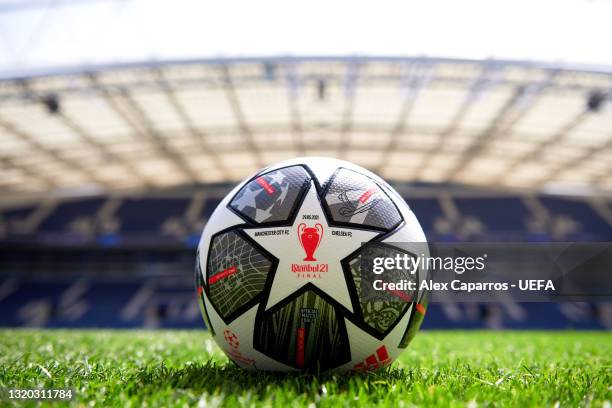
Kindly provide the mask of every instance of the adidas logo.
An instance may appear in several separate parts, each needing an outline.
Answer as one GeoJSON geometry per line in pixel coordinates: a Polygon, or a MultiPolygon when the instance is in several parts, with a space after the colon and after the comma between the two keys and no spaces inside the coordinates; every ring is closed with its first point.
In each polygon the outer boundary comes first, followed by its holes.
{"type": "Polygon", "coordinates": [[[375,354],[372,354],[365,358],[364,361],[354,366],[354,370],[357,371],[363,372],[375,370],[390,365],[392,360],[389,355],[385,345],[383,345],[376,350],[375,354]]]}

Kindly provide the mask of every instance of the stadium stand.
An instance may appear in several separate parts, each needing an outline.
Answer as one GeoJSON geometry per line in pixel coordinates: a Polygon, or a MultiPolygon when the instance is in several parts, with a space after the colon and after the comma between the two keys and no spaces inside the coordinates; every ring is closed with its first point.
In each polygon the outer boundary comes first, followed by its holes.
{"type": "Polygon", "coordinates": [[[606,220],[596,212],[592,206],[586,201],[556,197],[542,197],[541,202],[554,216],[557,223],[561,222],[574,227],[567,232],[565,239],[579,241],[604,241],[612,239],[610,232],[610,226],[606,220]]]}
{"type": "Polygon", "coordinates": [[[206,200],[206,201],[202,211],[202,218],[204,219],[208,219],[212,214],[214,210],[220,202],[222,198],[210,198],[206,200]]]}
{"type": "MultiPolygon", "coordinates": [[[[74,296],[70,294],[77,285],[84,285],[80,281],[60,283],[52,282],[24,282],[8,279],[0,280],[0,306],[4,312],[0,315],[0,326],[10,327],[21,326],[52,327],[91,327],[126,328],[135,327],[200,328],[202,323],[196,299],[193,293],[193,282],[184,276],[173,278],[172,287],[167,287],[155,281],[139,282],[87,280],[86,289],[74,296]]],[[[424,328],[434,329],[451,328],[472,329],[491,328],[540,329],[584,329],[595,330],[612,328],[612,305],[603,303],[598,304],[584,303],[574,304],[518,303],[510,304],[453,304],[443,305],[435,303],[429,306],[424,328]]]]}
{"type": "MultiPolygon", "coordinates": [[[[480,194],[470,196],[463,194],[455,197],[408,197],[407,201],[430,239],[441,240],[470,240],[517,241],[530,240],[538,230],[545,240],[605,241],[612,239],[612,225],[587,199],[552,196],[524,197],[520,196],[484,196],[480,194]],[[527,200],[536,200],[544,214],[537,213],[527,204],[527,200]]],[[[220,201],[220,197],[207,197],[194,214],[187,214],[195,198],[187,195],[181,197],[134,197],[116,198],[97,197],[59,202],[28,235],[35,238],[70,236],[81,231],[81,237],[87,242],[84,225],[89,225],[91,234],[101,236],[112,234],[129,243],[131,239],[148,237],[150,242],[171,236],[176,243],[189,243],[194,247],[193,237],[199,237],[200,230],[220,201]],[[103,207],[111,209],[100,216],[103,207]]],[[[0,209],[0,225],[4,233],[2,241],[10,242],[13,237],[24,235],[20,225],[38,208],[31,206],[0,209]]],[[[72,244],[79,244],[78,240],[70,240],[72,244]]]]}
{"type": "MultiPolygon", "coordinates": [[[[57,202],[49,212],[42,212],[38,206],[24,205],[0,210],[3,235],[0,241],[0,326],[85,327],[168,327],[180,328],[201,327],[201,320],[193,292],[194,249],[198,242],[200,230],[228,189],[219,189],[217,195],[199,196],[195,194],[167,197],[152,196],[88,197],[57,202]],[[25,235],[19,224],[36,212],[46,214],[34,230],[25,235]]],[[[612,240],[612,226],[588,200],[554,196],[523,197],[474,194],[415,196],[405,192],[409,204],[419,219],[430,240],[525,241],[534,238],[534,220],[542,219],[539,224],[541,240],[572,240],[583,241],[612,240]],[[532,208],[539,205],[539,214],[532,208]]],[[[612,306],[605,304],[485,304],[431,304],[424,328],[485,328],[601,329],[612,327],[612,306]]]]}
{"type": "Polygon", "coordinates": [[[2,209],[0,212],[0,237],[2,237],[10,232],[22,232],[24,223],[28,216],[34,211],[35,207],[30,205],[31,206],[27,206],[12,208],[2,209]]]}
{"type": "Polygon", "coordinates": [[[456,197],[454,202],[463,217],[473,217],[479,220],[485,225],[487,230],[485,234],[490,239],[522,240],[524,236],[527,222],[532,216],[521,198],[517,197],[482,197],[478,198],[456,197]]]}
{"type": "Polygon", "coordinates": [[[92,198],[73,201],[68,201],[60,203],[46,218],[40,225],[38,230],[42,232],[61,232],[68,231],[74,228],[74,223],[81,219],[92,219],[99,208],[101,207],[105,200],[104,198],[92,198]]]}
{"type": "Polygon", "coordinates": [[[435,197],[431,198],[412,198],[404,197],[411,209],[417,214],[422,227],[425,231],[430,233],[434,231],[434,226],[436,221],[444,217],[442,210],[438,201],[435,197]]]}
{"type": "Polygon", "coordinates": [[[116,214],[120,221],[120,232],[128,235],[133,234],[147,234],[153,231],[160,232],[162,225],[168,220],[173,217],[181,217],[185,212],[190,199],[187,198],[149,198],[145,199],[126,199],[119,208],[116,214]]]}

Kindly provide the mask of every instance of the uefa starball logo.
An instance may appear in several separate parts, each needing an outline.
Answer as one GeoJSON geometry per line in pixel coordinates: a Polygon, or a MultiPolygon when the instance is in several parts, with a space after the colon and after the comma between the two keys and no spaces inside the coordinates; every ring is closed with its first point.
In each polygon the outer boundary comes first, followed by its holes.
{"type": "Polygon", "coordinates": [[[297,234],[298,240],[305,254],[303,261],[307,263],[295,263],[291,265],[292,272],[297,273],[300,278],[319,278],[321,277],[320,273],[328,271],[329,265],[326,263],[321,263],[315,264],[317,261],[315,254],[324,236],[324,228],[320,223],[316,223],[314,226],[310,226],[302,222],[297,226],[297,234]]]}

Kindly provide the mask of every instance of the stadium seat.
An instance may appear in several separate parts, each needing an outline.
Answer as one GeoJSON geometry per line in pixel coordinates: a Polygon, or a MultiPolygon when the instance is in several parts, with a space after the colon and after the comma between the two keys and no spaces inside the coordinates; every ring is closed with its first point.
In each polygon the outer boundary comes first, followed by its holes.
{"type": "Polygon", "coordinates": [[[573,232],[569,231],[564,238],[568,240],[587,241],[608,241],[612,240],[612,226],[594,210],[592,206],[586,201],[559,197],[544,196],[539,198],[544,206],[548,209],[553,217],[568,222],[574,221],[577,227],[573,232]]]}

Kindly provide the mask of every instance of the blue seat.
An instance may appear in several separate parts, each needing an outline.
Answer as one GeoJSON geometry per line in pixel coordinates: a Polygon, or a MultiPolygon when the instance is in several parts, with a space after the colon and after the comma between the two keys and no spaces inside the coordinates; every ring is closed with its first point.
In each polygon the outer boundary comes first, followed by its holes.
{"type": "Polygon", "coordinates": [[[210,217],[218,205],[222,200],[221,198],[208,198],[205,202],[203,206],[201,214],[201,218],[206,219],[210,218],[210,217]]]}
{"type": "Polygon", "coordinates": [[[104,198],[91,198],[89,199],[85,199],[60,203],[44,220],[39,227],[39,230],[50,232],[61,232],[67,230],[71,222],[80,217],[94,217],[102,205],[107,200],[104,198]]]}
{"type": "Polygon", "coordinates": [[[419,221],[419,222],[427,235],[434,233],[434,223],[437,218],[443,217],[442,209],[437,198],[404,198],[419,221]]]}
{"type": "Polygon", "coordinates": [[[23,221],[35,210],[35,206],[30,205],[30,206],[19,207],[15,208],[9,208],[0,210],[0,215],[4,222],[19,221],[23,221]]]}
{"type": "Polygon", "coordinates": [[[160,229],[164,222],[170,218],[184,215],[190,202],[190,198],[139,198],[137,199],[126,199],[117,211],[115,216],[121,221],[120,232],[129,234],[156,233],[160,233],[160,229]]]}
{"type": "Polygon", "coordinates": [[[464,217],[472,217],[482,222],[486,230],[480,239],[486,239],[494,241],[501,240],[522,240],[526,233],[526,224],[531,215],[528,209],[521,198],[515,197],[459,197],[452,199],[460,213],[464,217]]]}
{"type": "Polygon", "coordinates": [[[576,199],[544,196],[539,199],[545,207],[555,216],[568,216],[580,224],[581,228],[579,232],[574,238],[577,240],[595,240],[608,241],[612,240],[612,228],[605,219],[600,216],[587,201],[576,199]]]}

